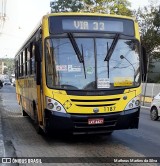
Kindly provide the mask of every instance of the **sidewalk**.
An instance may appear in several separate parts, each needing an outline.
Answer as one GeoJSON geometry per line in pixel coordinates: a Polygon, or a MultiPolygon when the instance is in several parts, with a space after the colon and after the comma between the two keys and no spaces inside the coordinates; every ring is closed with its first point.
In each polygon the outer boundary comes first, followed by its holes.
{"type": "Polygon", "coordinates": [[[153,97],[151,97],[145,96],[145,99],[143,95],[141,99],[142,103],[143,103],[144,100],[144,103],[151,103],[153,99],[153,97]]]}
{"type": "Polygon", "coordinates": [[[2,131],[2,127],[1,114],[1,109],[0,112],[0,157],[4,157],[5,153],[4,145],[2,131]]]}
{"type": "Polygon", "coordinates": [[[142,96],[141,99],[141,106],[144,107],[150,108],[151,103],[153,99],[153,97],[144,96],[146,97],[142,96]]]}
{"type": "Polygon", "coordinates": [[[150,108],[151,103],[149,103],[145,102],[143,106],[143,102],[142,101],[141,106],[144,107],[150,108]]]}

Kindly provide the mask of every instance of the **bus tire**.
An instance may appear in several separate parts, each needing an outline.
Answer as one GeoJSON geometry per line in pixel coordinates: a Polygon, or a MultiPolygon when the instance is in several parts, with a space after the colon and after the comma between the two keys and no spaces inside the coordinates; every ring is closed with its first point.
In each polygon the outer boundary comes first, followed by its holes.
{"type": "Polygon", "coordinates": [[[28,116],[28,115],[24,110],[22,106],[21,107],[22,116],[28,116]]]}
{"type": "Polygon", "coordinates": [[[34,123],[36,131],[38,134],[43,135],[44,133],[42,129],[39,124],[38,119],[37,111],[35,109],[36,114],[35,112],[35,118],[34,123]]]}
{"type": "Polygon", "coordinates": [[[28,115],[23,109],[22,112],[22,116],[28,116],[28,115]]]}
{"type": "Polygon", "coordinates": [[[50,133],[50,124],[49,119],[45,119],[45,133],[46,135],[50,135],[51,131],[50,133]]]}

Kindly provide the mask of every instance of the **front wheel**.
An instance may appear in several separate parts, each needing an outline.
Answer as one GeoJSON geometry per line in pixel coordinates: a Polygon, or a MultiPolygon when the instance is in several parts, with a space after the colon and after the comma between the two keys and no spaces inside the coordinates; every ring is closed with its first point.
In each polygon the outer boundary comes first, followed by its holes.
{"type": "Polygon", "coordinates": [[[159,116],[158,115],[158,111],[156,107],[152,107],[150,113],[151,120],[155,121],[158,120],[159,116]]]}
{"type": "Polygon", "coordinates": [[[36,131],[38,134],[43,135],[44,133],[42,129],[39,124],[38,118],[37,111],[35,111],[35,118],[34,123],[36,131]]]}

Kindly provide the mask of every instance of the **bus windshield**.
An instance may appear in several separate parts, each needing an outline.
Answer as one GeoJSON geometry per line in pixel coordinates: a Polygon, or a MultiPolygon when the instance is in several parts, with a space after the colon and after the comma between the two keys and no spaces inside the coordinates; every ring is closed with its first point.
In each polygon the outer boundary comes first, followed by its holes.
{"type": "Polygon", "coordinates": [[[82,37],[74,36],[74,41],[78,47],[80,52],[83,57],[83,64],[79,59],[75,51],[73,44],[69,38],[66,33],[66,36],[60,37],[62,36],[47,39],[45,44],[46,48],[46,81],[49,88],[61,89],[76,90],[89,90],[106,89],[124,88],[135,87],[140,85],[140,63],[139,46],[138,42],[134,39],[123,39],[119,38],[114,47],[114,49],[110,56],[110,58],[106,61],[106,56],[114,40],[114,37],[82,37]]]}

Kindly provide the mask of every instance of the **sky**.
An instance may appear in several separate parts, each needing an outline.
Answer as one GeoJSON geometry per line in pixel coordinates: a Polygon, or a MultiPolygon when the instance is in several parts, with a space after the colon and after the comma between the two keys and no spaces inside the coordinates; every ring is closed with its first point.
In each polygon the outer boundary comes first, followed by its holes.
{"type": "MultiPolygon", "coordinates": [[[[6,57],[10,58],[14,58],[15,55],[18,50],[22,45],[26,39],[36,26],[39,22],[43,15],[50,13],[50,0],[5,0],[7,1],[6,8],[6,13],[7,17],[4,26],[2,33],[0,33],[0,58],[6,58],[6,57]]],[[[130,1],[132,6],[131,9],[136,9],[139,7],[143,7],[143,6],[148,4],[148,0],[128,0],[130,1]]],[[[0,7],[1,5],[1,1],[3,0],[0,0],[0,7]]]]}
{"type": "MultiPolygon", "coordinates": [[[[10,58],[14,58],[15,55],[18,50],[24,42],[29,35],[38,24],[43,15],[44,15],[50,12],[50,0],[7,0],[6,9],[6,13],[7,17],[4,26],[2,33],[0,35],[0,58],[6,58],[6,57],[10,58]]],[[[3,0],[0,0],[0,7],[1,5],[1,1],[3,0]]]]}

